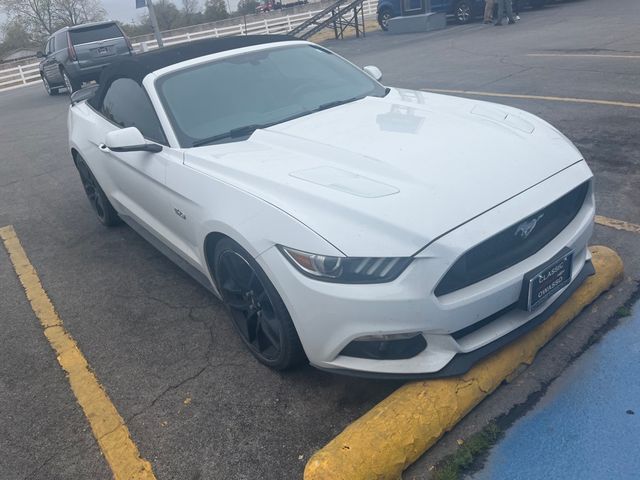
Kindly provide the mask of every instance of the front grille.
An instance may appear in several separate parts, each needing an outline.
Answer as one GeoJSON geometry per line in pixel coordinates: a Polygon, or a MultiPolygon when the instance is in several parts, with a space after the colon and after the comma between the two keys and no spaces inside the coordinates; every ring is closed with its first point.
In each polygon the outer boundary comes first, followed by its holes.
{"type": "Polygon", "coordinates": [[[511,226],[474,247],[459,258],[439,283],[435,290],[435,295],[439,296],[447,294],[481,281],[518,263],[536,253],[557,236],[575,217],[584,203],[589,187],[589,182],[585,182],[559,199],[520,222],[511,226]]]}

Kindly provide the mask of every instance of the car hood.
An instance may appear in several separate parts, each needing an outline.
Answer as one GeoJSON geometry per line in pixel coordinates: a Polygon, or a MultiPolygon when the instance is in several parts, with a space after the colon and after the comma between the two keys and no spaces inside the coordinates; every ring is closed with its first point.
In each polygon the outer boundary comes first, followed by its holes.
{"type": "Polygon", "coordinates": [[[367,98],[258,131],[245,141],[194,148],[186,151],[185,164],[244,190],[284,211],[309,227],[348,256],[410,256],[436,238],[581,160],[581,155],[562,134],[537,117],[509,107],[478,101],[414,91],[392,89],[385,98],[367,98]]]}

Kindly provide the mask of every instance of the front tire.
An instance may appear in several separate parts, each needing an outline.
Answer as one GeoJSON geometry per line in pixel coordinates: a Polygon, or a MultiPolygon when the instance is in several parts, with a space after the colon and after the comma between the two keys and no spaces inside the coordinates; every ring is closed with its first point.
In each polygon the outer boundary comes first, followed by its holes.
{"type": "Polygon", "coordinates": [[[383,31],[387,31],[388,29],[388,23],[389,21],[393,16],[390,10],[388,9],[383,9],[382,11],[378,13],[378,17],[377,19],[380,26],[383,31]]]}
{"type": "Polygon", "coordinates": [[[120,218],[97,181],[93,174],[84,160],[78,156],[74,160],[80,176],[86,195],[100,222],[107,227],[112,227],[120,224],[120,218]]]}
{"type": "Polygon", "coordinates": [[[469,0],[461,0],[456,3],[454,10],[454,16],[457,23],[462,24],[466,24],[470,22],[473,17],[473,8],[469,0]]]}
{"type": "Polygon", "coordinates": [[[305,354],[290,316],[280,296],[271,282],[260,266],[248,252],[234,241],[228,238],[223,238],[216,245],[214,255],[214,273],[219,291],[230,312],[233,324],[247,347],[259,362],[276,370],[284,370],[300,365],[305,359],[305,354]]]}
{"type": "Polygon", "coordinates": [[[53,96],[57,95],[59,93],[59,89],[51,87],[48,81],[44,75],[45,74],[41,74],[41,76],[45,90],[46,91],[48,95],[53,96]]]}

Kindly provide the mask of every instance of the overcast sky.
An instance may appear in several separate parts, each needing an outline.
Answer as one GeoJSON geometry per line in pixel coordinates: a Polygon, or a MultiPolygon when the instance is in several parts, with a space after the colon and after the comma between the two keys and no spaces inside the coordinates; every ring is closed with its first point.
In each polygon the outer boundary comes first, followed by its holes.
{"type": "MultiPolygon", "coordinates": [[[[124,22],[138,22],[140,16],[147,13],[147,8],[135,9],[135,0],[101,0],[102,5],[107,12],[107,17],[110,19],[120,20],[124,22]]],[[[239,0],[229,0],[229,3],[234,10],[239,0]]],[[[180,9],[182,5],[182,0],[172,0],[180,9]]],[[[200,5],[202,6],[205,0],[200,0],[200,5]]]]}
{"type": "Polygon", "coordinates": [[[135,0],[101,0],[102,5],[107,13],[107,17],[110,19],[120,20],[124,22],[137,22],[141,14],[146,13],[146,8],[138,9],[135,8],[135,0]]]}
{"type": "MultiPolygon", "coordinates": [[[[99,0],[107,13],[107,19],[119,20],[125,22],[138,22],[141,16],[147,13],[147,8],[135,9],[135,0],[99,0]]],[[[238,2],[238,0],[226,0],[233,10],[235,10],[238,2]]],[[[2,25],[6,20],[5,16],[0,10],[0,29],[2,29],[2,25]]],[[[172,0],[172,2],[180,8],[182,7],[182,0],[172,0]]],[[[199,0],[200,5],[204,4],[205,0],[199,0]]],[[[2,37],[2,33],[0,30],[0,40],[2,37]]]]}

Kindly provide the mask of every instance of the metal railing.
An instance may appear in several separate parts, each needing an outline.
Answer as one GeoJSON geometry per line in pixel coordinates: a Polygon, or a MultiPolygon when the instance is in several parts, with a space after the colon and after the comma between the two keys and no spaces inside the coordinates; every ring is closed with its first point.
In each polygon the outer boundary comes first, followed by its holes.
{"type": "Polygon", "coordinates": [[[307,39],[318,33],[326,28],[333,29],[335,38],[343,38],[345,29],[352,27],[355,29],[356,37],[364,36],[364,23],[365,9],[363,0],[336,0],[336,2],[319,12],[308,20],[302,23],[289,32],[291,35],[301,39],[307,39]],[[361,23],[358,22],[358,16],[361,16],[361,23]]]}
{"type": "MultiPolygon", "coordinates": [[[[165,46],[208,38],[215,38],[249,34],[285,34],[308,20],[321,11],[321,10],[307,12],[279,17],[273,17],[258,21],[246,23],[239,17],[238,24],[222,27],[216,27],[206,30],[190,32],[178,35],[163,37],[165,46]]],[[[0,91],[4,91],[23,87],[40,81],[39,62],[31,64],[18,66],[6,69],[0,69],[0,91]]],[[[157,48],[157,43],[154,39],[149,41],[133,43],[134,51],[141,52],[157,48]]],[[[365,16],[376,15],[377,0],[363,0],[363,11],[365,16]]]]}

